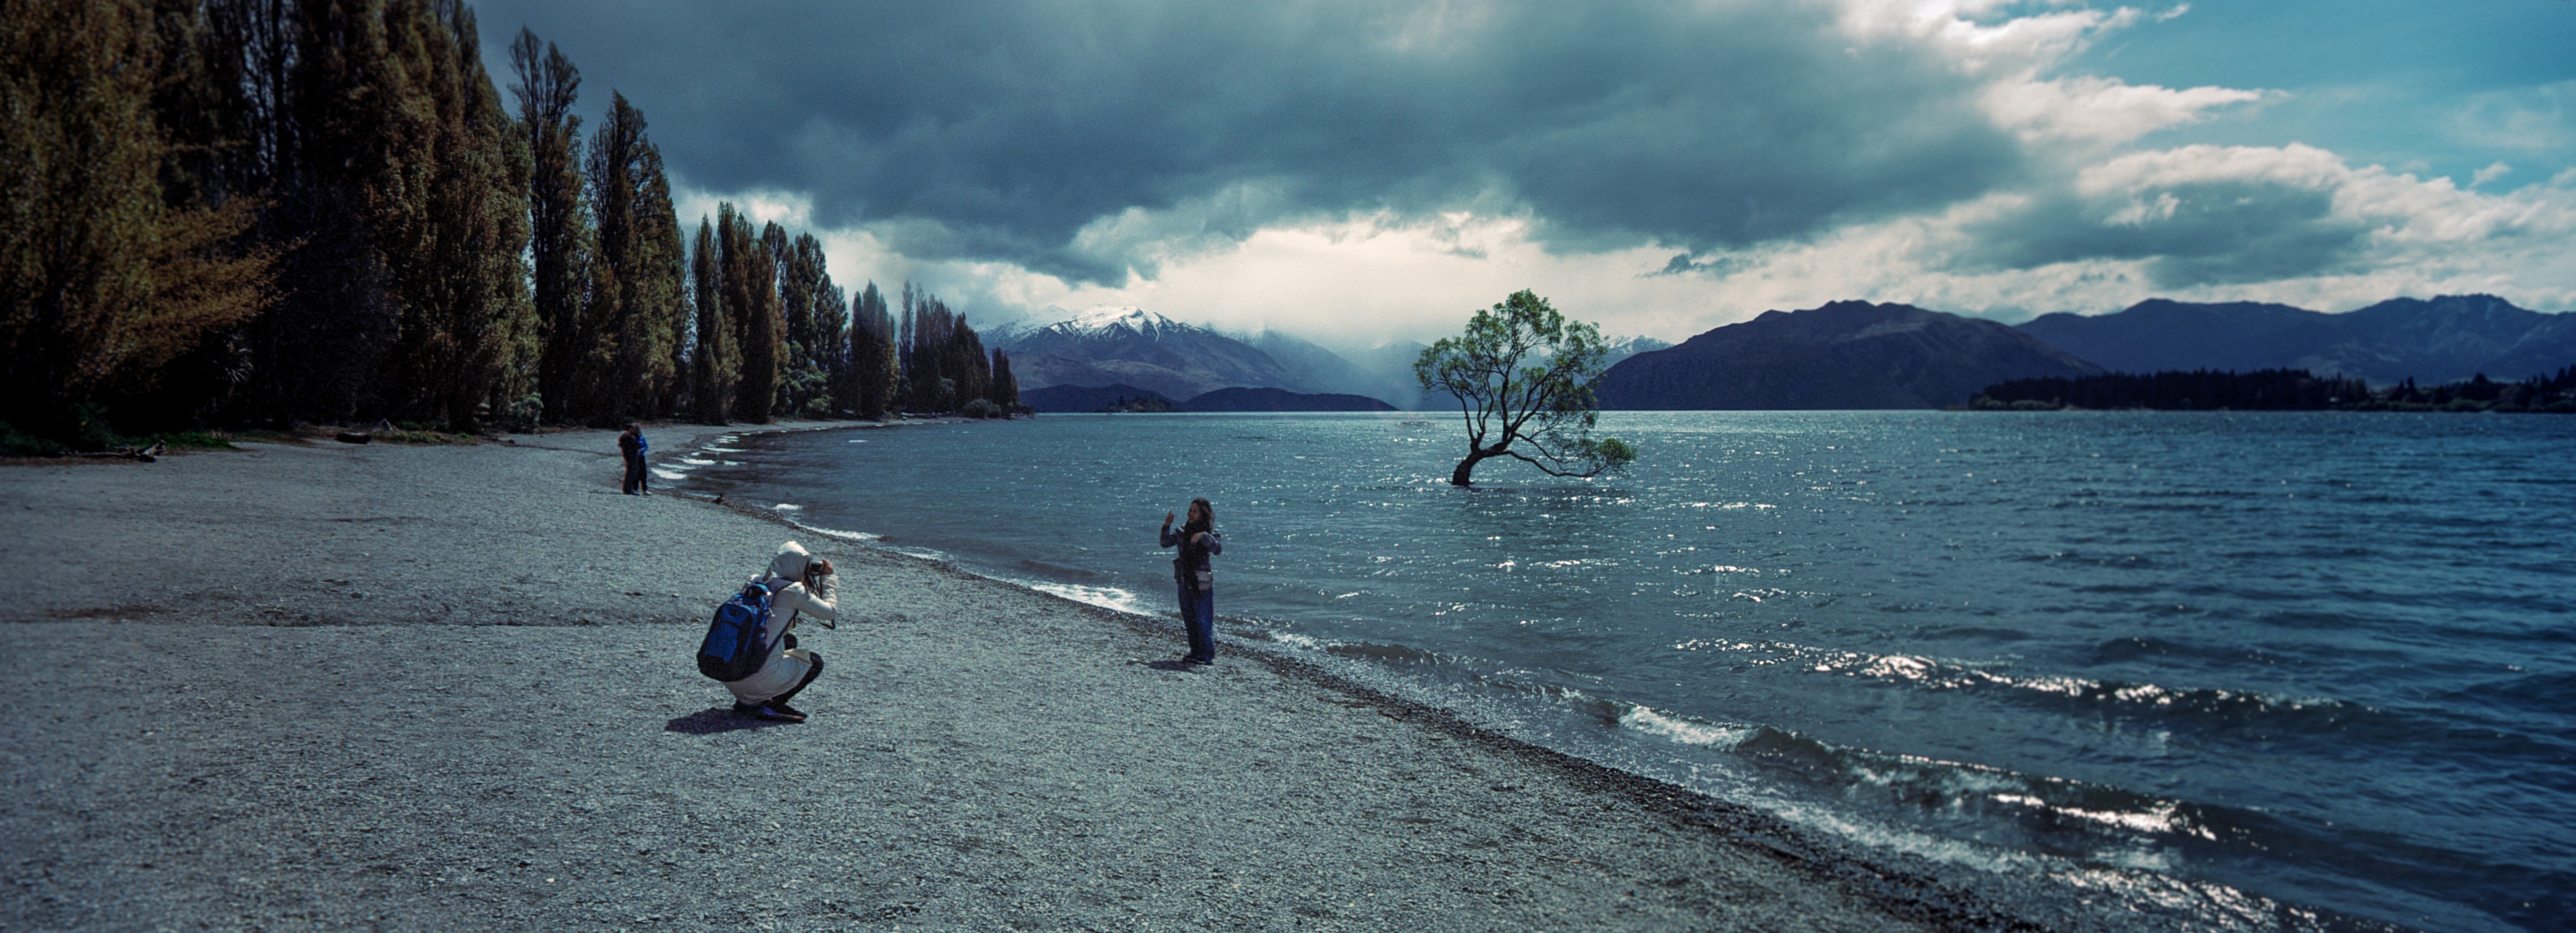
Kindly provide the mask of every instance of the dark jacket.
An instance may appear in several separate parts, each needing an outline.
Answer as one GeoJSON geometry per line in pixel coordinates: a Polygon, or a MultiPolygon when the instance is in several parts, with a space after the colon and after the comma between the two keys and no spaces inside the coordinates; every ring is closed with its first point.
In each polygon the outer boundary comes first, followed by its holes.
{"type": "Polygon", "coordinates": [[[1212,529],[1206,530],[1201,538],[1204,544],[1192,540],[1193,536],[1186,528],[1177,532],[1166,526],[1160,533],[1161,547],[1176,547],[1180,549],[1174,560],[1175,580],[1203,588],[1208,585],[1212,568],[1208,558],[1222,552],[1222,540],[1220,535],[1212,529]]]}

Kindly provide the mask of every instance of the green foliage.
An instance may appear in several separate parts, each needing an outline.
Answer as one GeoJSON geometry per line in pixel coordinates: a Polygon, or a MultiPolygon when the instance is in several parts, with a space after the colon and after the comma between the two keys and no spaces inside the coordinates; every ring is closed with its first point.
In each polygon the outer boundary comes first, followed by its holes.
{"type": "MultiPolygon", "coordinates": [[[[974,398],[991,398],[993,387],[992,361],[986,356],[979,337],[963,317],[950,309],[937,297],[917,290],[908,282],[903,293],[906,329],[911,341],[903,353],[904,379],[909,385],[907,405],[915,411],[955,411],[974,398]]],[[[1016,401],[1016,382],[1011,386],[1012,400],[1016,401]]]]}
{"type": "Polygon", "coordinates": [[[1425,390],[1448,393],[1459,399],[1470,450],[1453,471],[1452,484],[1469,486],[1474,467],[1483,460],[1503,455],[1522,460],[1551,475],[1585,477],[1623,470],[1636,456],[1633,447],[1614,438],[1591,438],[1598,412],[1591,385],[1603,371],[1607,346],[1595,324],[1567,320],[1544,299],[1525,289],[1471,318],[1463,336],[1443,338],[1424,350],[1415,363],[1416,378],[1425,390]]]}
{"type": "Polygon", "coordinates": [[[588,140],[574,111],[582,76],[562,50],[521,29],[509,47],[513,108],[484,67],[474,12],[462,0],[0,0],[0,391],[0,410],[21,437],[100,444],[74,407],[101,403],[121,423],[173,429],[209,424],[405,421],[463,432],[494,425],[528,431],[544,420],[590,423],[691,414],[710,421],[857,408],[864,381],[889,405],[895,366],[856,365],[857,314],[823,269],[820,242],[774,229],[757,238],[729,208],[723,231],[703,226],[695,267],[642,113],[618,94],[588,140]]]}
{"type": "Polygon", "coordinates": [[[583,301],[593,234],[584,211],[579,142],[580,118],[572,113],[581,80],[579,71],[559,49],[523,28],[509,49],[516,82],[510,89],[520,104],[518,131],[531,159],[527,183],[534,310],[540,345],[536,381],[549,420],[562,421],[577,409],[576,398],[598,342],[598,331],[583,301]]]}
{"type": "Polygon", "coordinates": [[[958,412],[965,417],[981,419],[990,419],[1006,417],[1006,412],[1001,406],[986,398],[971,398],[958,412]]]}
{"type": "Polygon", "coordinates": [[[691,359],[692,415],[703,424],[723,424],[729,421],[740,366],[731,323],[725,311],[724,274],[712,225],[703,216],[692,256],[695,317],[695,345],[691,359]]]}
{"type": "Polygon", "coordinates": [[[60,443],[20,431],[5,421],[0,421],[0,456],[15,457],[41,457],[52,456],[63,450],[60,443]]]}
{"type": "Polygon", "coordinates": [[[492,400],[510,395],[511,374],[522,366],[532,314],[520,252],[528,240],[527,201],[518,181],[527,167],[513,146],[511,121],[481,64],[479,39],[471,11],[458,6],[399,0],[386,9],[387,52],[395,76],[390,91],[405,102],[387,117],[386,131],[394,137],[387,175],[374,182],[378,241],[398,312],[382,402],[395,415],[439,421],[459,432],[472,432],[492,400]]]}
{"type": "Polygon", "coordinates": [[[595,221],[595,250],[591,258],[588,320],[595,334],[584,372],[587,391],[567,413],[571,420],[602,425],[667,415],[676,401],[680,354],[673,343],[686,337],[685,263],[658,151],[646,137],[644,117],[620,94],[614,94],[609,114],[591,140],[588,176],[590,203],[595,221]]]}
{"type": "Polygon", "coordinates": [[[2576,365],[2517,382],[2497,382],[2480,373],[2468,380],[2421,388],[2411,379],[2374,391],[2359,379],[2317,376],[2305,370],[2275,369],[2244,372],[2201,370],[2013,380],[1985,387],[1966,406],[1974,410],[2144,409],[2155,410],[2301,410],[2500,412],[2563,411],[2576,407],[2576,365]]]}
{"type": "Polygon", "coordinates": [[[861,292],[853,309],[849,337],[849,358],[852,408],[861,418],[881,419],[897,404],[902,388],[897,325],[882,294],[871,280],[861,292]]]}
{"type": "Polygon", "coordinates": [[[225,450],[236,449],[230,442],[209,432],[201,431],[186,431],[155,436],[152,440],[174,450],[225,450]]]}
{"type": "Polygon", "coordinates": [[[201,202],[197,183],[165,188],[163,173],[185,181],[185,150],[174,143],[154,105],[157,90],[182,87],[187,48],[167,49],[150,4],[133,0],[0,0],[0,367],[0,415],[41,435],[87,437],[77,408],[108,395],[149,389],[171,361],[254,317],[268,299],[274,249],[237,242],[253,220],[251,201],[201,202]]]}
{"type": "Polygon", "coordinates": [[[719,205],[718,240],[724,307],[740,355],[739,372],[732,408],[733,416],[755,423],[770,422],[784,351],[775,262],[766,244],[752,231],[747,217],[736,212],[729,203],[719,205]]]}

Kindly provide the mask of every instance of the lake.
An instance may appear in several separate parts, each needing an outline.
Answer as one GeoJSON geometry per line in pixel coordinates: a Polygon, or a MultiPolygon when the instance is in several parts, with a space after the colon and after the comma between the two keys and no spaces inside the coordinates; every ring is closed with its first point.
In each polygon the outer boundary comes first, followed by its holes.
{"type": "Polygon", "coordinates": [[[1209,497],[1226,545],[1216,562],[1221,641],[1262,643],[1525,740],[1768,811],[1840,844],[1998,892],[2041,917],[2126,916],[2154,927],[2333,929],[2381,921],[2442,930],[2576,929],[2576,554],[2576,417],[2332,413],[1612,412],[1601,423],[1640,451],[1627,474],[1593,481],[1551,478],[1515,461],[1487,461],[1470,490],[1445,483],[1465,443],[1455,415],[1050,415],[1015,422],[730,436],[665,466],[678,485],[786,511],[796,522],[1096,603],[1171,616],[1170,554],[1153,546],[1163,515],[1209,497]]]}

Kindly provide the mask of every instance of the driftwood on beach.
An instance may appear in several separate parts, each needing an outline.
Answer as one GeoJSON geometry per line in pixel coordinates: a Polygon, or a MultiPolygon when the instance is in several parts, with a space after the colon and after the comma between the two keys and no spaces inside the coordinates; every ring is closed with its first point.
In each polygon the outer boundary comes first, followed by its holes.
{"type": "Polygon", "coordinates": [[[68,456],[92,459],[117,459],[134,460],[147,463],[156,461],[157,457],[164,452],[164,444],[157,442],[147,447],[123,447],[110,451],[88,452],[70,452],[68,456]]]}

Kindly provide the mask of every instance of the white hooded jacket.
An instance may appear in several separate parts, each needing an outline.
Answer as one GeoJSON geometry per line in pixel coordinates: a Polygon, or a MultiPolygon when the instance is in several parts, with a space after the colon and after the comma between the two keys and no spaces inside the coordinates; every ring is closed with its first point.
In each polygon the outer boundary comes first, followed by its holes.
{"type": "Polygon", "coordinates": [[[759,704],[794,688],[805,678],[813,663],[801,650],[790,655],[783,647],[783,637],[801,616],[836,621],[836,576],[819,576],[811,589],[801,581],[812,556],[800,544],[790,541],[781,546],[766,571],[751,581],[769,583],[773,588],[772,612],[774,623],[765,634],[767,657],[760,671],[747,679],[725,683],[741,703],[759,704]]]}

